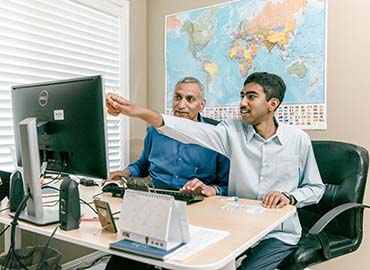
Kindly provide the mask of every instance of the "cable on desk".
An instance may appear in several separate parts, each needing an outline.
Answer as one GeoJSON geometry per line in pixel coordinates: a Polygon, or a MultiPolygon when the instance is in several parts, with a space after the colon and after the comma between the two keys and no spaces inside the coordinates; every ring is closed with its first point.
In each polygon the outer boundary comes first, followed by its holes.
{"type": "Polygon", "coordinates": [[[117,211],[117,212],[112,213],[112,217],[113,216],[117,214],[120,214],[121,211],[117,211]]]}
{"type": "Polygon", "coordinates": [[[98,214],[96,210],[88,203],[84,200],[80,198],[80,201],[87,205],[95,214],[98,214]]]}
{"type": "Polygon", "coordinates": [[[102,192],[96,194],[92,196],[92,198],[93,200],[100,195],[101,195],[105,192],[102,191],[102,192]]]}
{"type": "Polygon", "coordinates": [[[10,207],[7,207],[3,209],[0,209],[0,212],[2,212],[10,209],[10,207]]]}

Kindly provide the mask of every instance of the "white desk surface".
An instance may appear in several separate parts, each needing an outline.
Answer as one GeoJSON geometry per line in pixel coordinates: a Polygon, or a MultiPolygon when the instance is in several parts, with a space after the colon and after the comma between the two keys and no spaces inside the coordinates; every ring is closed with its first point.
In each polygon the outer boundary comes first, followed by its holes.
{"type": "MultiPolygon", "coordinates": [[[[54,237],[61,240],[94,249],[130,258],[171,269],[188,270],[205,269],[209,270],[216,269],[235,269],[233,265],[235,258],[241,254],[274,228],[290,216],[295,213],[295,207],[291,206],[287,206],[281,209],[267,209],[261,213],[242,212],[232,211],[221,209],[224,205],[231,202],[221,200],[222,197],[214,196],[188,206],[189,223],[193,225],[220,230],[228,231],[230,234],[222,240],[211,245],[205,249],[190,257],[182,261],[160,261],[133,255],[109,249],[109,243],[117,240],[117,235],[106,231],[102,231],[99,221],[82,221],[79,229],[70,231],[65,231],[58,229],[54,237]]],[[[25,222],[19,221],[18,228],[47,236],[51,234],[57,224],[43,227],[36,226],[25,222]]],[[[100,192],[101,187],[88,187],[80,186],[80,197],[88,202],[92,202],[92,196],[100,192]]],[[[121,199],[111,197],[109,193],[98,195],[102,200],[109,201],[113,213],[120,210],[121,206],[121,199]]],[[[82,219],[92,217],[95,215],[87,206],[81,204],[81,211],[84,215],[82,219]]],[[[10,224],[11,219],[6,211],[0,213],[0,222],[4,224],[10,224]]],[[[239,199],[238,204],[249,205],[261,205],[260,201],[239,199]]],[[[5,199],[1,204],[0,209],[6,208],[5,199]]]]}

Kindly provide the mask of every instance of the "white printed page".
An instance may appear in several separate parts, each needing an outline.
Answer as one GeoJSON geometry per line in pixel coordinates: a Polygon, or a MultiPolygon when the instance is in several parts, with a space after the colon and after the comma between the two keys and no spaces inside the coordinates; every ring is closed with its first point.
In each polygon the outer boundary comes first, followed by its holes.
{"type": "Polygon", "coordinates": [[[184,260],[193,255],[212,244],[221,240],[230,234],[226,231],[212,229],[191,225],[189,225],[190,231],[190,242],[183,247],[179,249],[179,251],[174,254],[170,259],[180,261],[184,260]]]}

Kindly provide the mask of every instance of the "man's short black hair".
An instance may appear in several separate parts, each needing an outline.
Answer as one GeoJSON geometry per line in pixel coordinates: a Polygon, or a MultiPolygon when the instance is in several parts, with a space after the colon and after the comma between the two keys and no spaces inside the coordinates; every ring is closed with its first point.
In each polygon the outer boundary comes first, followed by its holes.
{"type": "Polygon", "coordinates": [[[247,78],[244,83],[244,86],[249,83],[256,83],[263,87],[266,96],[266,100],[268,101],[272,98],[276,98],[280,101],[280,105],[281,104],[284,98],[285,93],[286,89],[286,86],[282,78],[275,74],[264,72],[256,72],[251,74],[247,77],[247,78]]]}

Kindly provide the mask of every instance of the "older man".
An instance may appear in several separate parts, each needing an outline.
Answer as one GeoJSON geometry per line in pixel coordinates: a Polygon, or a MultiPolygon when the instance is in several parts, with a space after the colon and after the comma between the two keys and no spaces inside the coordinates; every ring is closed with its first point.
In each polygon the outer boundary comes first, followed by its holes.
{"type": "MultiPolygon", "coordinates": [[[[226,157],[214,151],[195,144],[185,144],[159,133],[153,126],[148,127],[143,150],[140,159],[133,163],[123,170],[112,172],[110,179],[117,179],[121,176],[145,177],[150,175],[153,181],[153,185],[157,188],[181,190],[185,192],[198,193],[206,196],[221,195],[227,195],[228,185],[228,178],[230,162],[226,157]]],[[[172,102],[173,112],[175,116],[182,118],[191,120],[195,122],[214,123],[215,121],[201,116],[200,113],[204,110],[206,103],[204,96],[204,89],[200,81],[192,77],[186,77],[178,82],[175,87],[172,102]]],[[[105,269],[151,269],[151,266],[119,257],[113,256],[105,269]]],[[[108,112],[113,115],[120,113],[107,101],[108,112]]]]}

